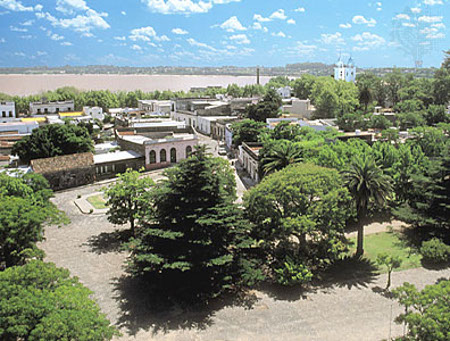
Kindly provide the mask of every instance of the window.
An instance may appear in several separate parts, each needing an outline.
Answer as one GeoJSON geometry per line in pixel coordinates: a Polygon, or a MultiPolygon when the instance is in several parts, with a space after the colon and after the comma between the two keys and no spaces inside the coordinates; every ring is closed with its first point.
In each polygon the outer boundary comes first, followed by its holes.
{"type": "Polygon", "coordinates": [[[41,109],[39,107],[37,110],[38,115],[39,114],[41,113],[41,109]]]}
{"type": "Polygon", "coordinates": [[[167,162],[167,157],[165,148],[164,150],[163,148],[160,152],[160,160],[161,164],[163,162],[167,162]]]}
{"type": "Polygon", "coordinates": [[[189,158],[192,153],[192,148],[191,146],[187,146],[186,149],[186,158],[189,158]]]}
{"type": "Polygon", "coordinates": [[[12,111],[9,111],[9,117],[13,117],[13,115],[12,111]]]}
{"type": "Polygon", "coordinates": [[[48,113],[48,108],[45,108],[44,111],[46,113],[48,113]]]}
{"type": "Polygon", "coordinates": [[[6,112],[4,111],[2,111],[2,117],[6,117],[6,112]]]}
{"type": "Polygon", "coordinates": [[[149,155],[150,163],[151,164],[155,164],[156,162],[156,152],[153,150],[152,150],[149,155]]]}
{"type": "Polygon", "coordinates": [[[176,163],[177,161],[176,149],[174,148],[173,147],[170,151],[170,162],[172,163],[176,163]]]}

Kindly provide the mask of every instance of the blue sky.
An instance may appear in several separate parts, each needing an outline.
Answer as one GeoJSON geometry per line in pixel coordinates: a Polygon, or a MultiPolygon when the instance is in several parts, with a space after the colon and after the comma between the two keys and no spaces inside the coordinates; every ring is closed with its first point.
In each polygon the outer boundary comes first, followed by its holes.
{"type": "Polygon", "coordinates": [[[50,66],[71,65],[92,65],[103,64],[125,66],[220,66],[225,65],[248,66],[283,66],[288,63],[313,62],[334,63],[341,52],[345,56],[352,55],[357,65],[363,67],[400,66],[413,66],[415,59],[423,60],[424,66],[439,66],[443,58],[443,50],[450,49],[450,0],[393,0],[387,1],[349,0],[0,0],[0,67],[46,65],[50,66]],[[413,58],[418,48],[420,56],[413,58]]]}

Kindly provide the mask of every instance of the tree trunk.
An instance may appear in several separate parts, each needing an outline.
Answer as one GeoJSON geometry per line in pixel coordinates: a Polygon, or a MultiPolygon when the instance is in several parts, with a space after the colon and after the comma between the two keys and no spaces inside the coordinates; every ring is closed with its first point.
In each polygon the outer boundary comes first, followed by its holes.
{"type": "Polygon", "coordinates": [[[391,283],[391,273],[393,272],[388,270],[388,276],[387,283],[385,291],[386,289],[386,291],[389,290],[391,283]]]}
{"type": "Polygon", "coordinates": [[[359,213],[358,216],[358,224],[357,245],[357,250],[356,255],[357,257],[361,257],[364,253],[364,235],[365,209],[361,208],[359,213]]]}
{"type": "Polygon", "coordinates": [[[130,218],[130,226],[131,232],[133,236],[134,238],[135,236],[135,223],[134,218],[130,218]]]}

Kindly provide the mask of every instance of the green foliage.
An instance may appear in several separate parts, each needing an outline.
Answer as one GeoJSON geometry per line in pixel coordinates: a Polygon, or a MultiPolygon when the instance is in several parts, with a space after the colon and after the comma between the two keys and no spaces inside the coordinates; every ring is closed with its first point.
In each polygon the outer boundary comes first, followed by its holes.
{"type": "Polygon", "coordinates": [[[249,105],[246,109],[245,116],[250,119],[260,122],[264,122],[265,124],[267,118],[274,118],[279,116],[279,110],[281,106],[282,102],[281,98],[274,89],[269,89],[264,97],[262,101],[256,104],[249,105]]]}
{"type": "Polygon", "coordinates": [[[14,340],[72,340],[89,341],[96,340],[100,341],[109,340],[118,333],[102,313],[96,303],[89,298],[92,293],[75,278],[71,278],[67,270],[58,268],[53,264],[40,261],[32,261],[25,265],[12,267],[0,273],[0,338],[5,341],[14,340]]]}
{"type": "Polygon", "coordinates": [[[313,279],[313,275],[310,271],[304,264],[296,262],[295,260],[288,256],[287,256],[284,262],[280,266],[275,268],[274,270],[276,281],[280,284],[284,286],[291,286],[308,283],[313,279]]]}
{"type": "Polygon", "coordinates": [[[49,125],[33,130],[32,134],[23,138],[14,145],[12,149],[12,154],[17,154],[25,163],[35,159],[45,158],[63,155],[93,151],[93,143],[87,129],[72,124],[56,125],[49,125]]]}
{"type": "Polygon", "coordinates": [[[241,252],[252,245],[247,239],[247,231],[249,224],[242,217],[242,211],[233,204],[236,197],[234,175],[227,161],[221,158],[214,158],[207,154],[204,147],[198,147],[191,157],[182,161],[175,167],[166,171],[167,179],[158,185],[147,206],[155,209],[148,209],[147,214],[139,220],[141,228],[137,237],[132,243],[131,270],[136,274],[147,274],[154,277],[154,281],[167,291],[186,298],[195,300],[217,295],[230,288],[232,283],[237,283],[238,264],[241,252]]]}
{"type": "Polygon", "coordinates": [[[421,247],[420,252],[424,260],[429,262],[436,263],[442,263],[446,262],[450,260],[450,245],[445,244],[443,241],[437,238],[433,238],[430,240],[423,242],[421,247]]]}
{"type": "Polygon", "coordinates": [[[351,200],[346,188],[342,187],[342,179],[337,171],[308,164],[295,164],[264,178],[262,182],[244,195],[244,204],[246,215],[254,225],[252,236],[255,240],[262,241],[260,247],[273,270],[285,261],[286,252],[296,255],[296,262],[305,266],[309,271],[313,272],[320,268],[325,267],[342,253],[345,248],[343,229],[347,220],[352,214],[351,200]]]}
{"type": "Polygon", "coordinates": [[[386,286],[385,290],[389,290],[391,283],[391,275],[393,270],[400,267],[402,262],[402,259],[398,256],[393,256],[386,253],[379,253],[377,257],[377,263],[381,266],[385,266],[387,269],[388,277],[386,286]]]}
{"type": "Polygon", "coordinates": [[[434,285],[428,285],[422,291],[418,291],[414,285],[407,283],[393,291],[394,296],[405,309],[404,313],[399,315],[396,319],[396,323],[405,323],[407,326],[407,335],[400,339],[406,341],[420,340],[423,341],[445,341],[449,339],[450,333],[450,306],[449,302],[450,292],[450,280],[442,280],[434,285]]]}
{"type": "Polygon", "coordinates": [[[260,164],[262,168],[265,175],[269,174],[282,169],[292,164],[298,163],[303,160],[302,155],[302,150],[299,144],[296,144],[289,141],[284,140],[280,141],[276,141],[272,148],[270,149],[269,153],[266,153],[262,159],[260,164]]]}
{"type": "Polygon", "coordinates": [[[233,134],[233,143],[236,147],[242,144],[242,142],[257,142],[260,134],[265,131],[266,124],[263,122],[258,122],[250,119],[246,119],[241,121],[233,123],[231,127],[233,134]]]}
{"type": "Polygon", "coordinates": [[[381,115],[374,115],[370,118],[370,122],[368,124],[369,127],[373,129],[381,130],[385,130],[393,126],[392,125],[392,124],[385,116],[381,115]]]}
{"type": "Polygon", "coordinates": [[[129,169],[124,173],[119,175],[117,182],[115,183],[105,190],[106,204],[109,208],[107,214],[109,222],[121,225],[130,223],[132,234],[135,235],[135,221],[140,215],[143,209],[148,209],[148,200],[146,200],[149,190],[155,185],[152,179],[148,177],[142,177],[139,172],[129,169]]]}

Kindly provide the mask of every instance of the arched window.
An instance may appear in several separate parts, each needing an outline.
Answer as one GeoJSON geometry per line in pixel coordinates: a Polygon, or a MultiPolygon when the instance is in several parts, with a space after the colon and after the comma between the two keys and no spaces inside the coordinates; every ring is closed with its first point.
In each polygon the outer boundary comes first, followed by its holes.
{"type": "Polygon", "coordinates": [[[176,149],[174,148],[173,147],[170,151],[170,162],[172,163],[176,163],[177,161],[176,149]]]}
{"type": "Polygon", "coordinates": [[[156,153],[153,149],[152,152],[151,150],[149,156],[150,160],[150,164],[155,164],[156,162],[156,153]]]}
{"type": "Polygon", "coordinates": [[[189,158],[192,153],[192,148],[191,146],[187,146],[186,149],[186,158],[189,158]]]}
{"type": "Polygon", "coordinates": [[[166,150],[164,149],[163,148],[160,152],[160,160],[161,164],[162,162],[166,162],[167,160],[166,150]]]}

